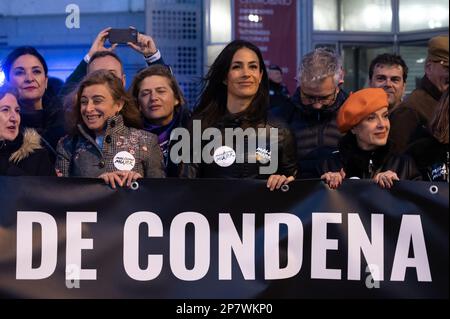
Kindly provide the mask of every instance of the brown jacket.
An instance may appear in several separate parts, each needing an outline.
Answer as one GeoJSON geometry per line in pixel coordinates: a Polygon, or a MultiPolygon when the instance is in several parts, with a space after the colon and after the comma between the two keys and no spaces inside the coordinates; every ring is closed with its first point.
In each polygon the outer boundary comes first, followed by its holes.
{"type": "Polygon", "coordinates": [[[399,105],[395,107],[390,115],[391,129],[389,136],[395,146],[396,151],[399,153],[403,153],[410,144],[423,136],[428,126],[437,107],[442,94],[431,82],[425,75],[421,81],[419,87],[414,90],[408,98],[399,105]]]}

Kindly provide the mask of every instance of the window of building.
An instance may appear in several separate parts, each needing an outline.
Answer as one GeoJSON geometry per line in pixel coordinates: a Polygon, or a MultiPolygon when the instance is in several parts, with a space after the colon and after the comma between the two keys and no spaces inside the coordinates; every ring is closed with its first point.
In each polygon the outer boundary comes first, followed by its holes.
{"type": "Polygon", "coordinates": [[[314,2],[313,17],[314,29],[318,31],[338,31],[339,27],[338,18],[338,4],[337,0],[315,0],[314,2]]]}
{"type": "Polygon", "coordinates": [[[319,31],[355,31],[378,32],[392,32],[392,13],[391,0],[314,0],[313,12],[314,30],[319,31]]]}
{"type": "Polygon", "coordinates": [[[232,9],[231,0],[208,0],[206,8],[208,14],[207,23],[206,52],[206,58],[205,73],[208,69],[226,45],[228,43],[232,41],[232,9]]]}
{"type": "Polygon", "coordinates": [[[402,32],[406,31],[423,30],[433,29],[447,27],[449,26],[449,17],[448,13],[449,9],[449,4],[448,0],[430,0],[426,1],[418,0],[402,0],[399,4],[399,11],[400,31],[402,32]]]}
{"type": "Polygon", "coordinates": [[[378,55],[384,53],[393,53],[393,47],[389,43],[371,44],[359,43],[361,44],[343,44],[341,49],[342,53],[344,69],[345,74],[343,87],[345,91],[349,92],[357,90],[368,86],[369,77],[368,76],[370,62],[378,55]]]}
{"type": "Polygon", "coordinates": [[[400,46],[400,54],[405,61],[409,69],[407,81],[406,92],[408,94],[414,90],[419,82],[422,78],[424,74],[424,68],[425,62],[427,55],[427,44],[428,43],[424,42],[419,44],[403,45],[400,46]]]}
{"type": "Polygon", "coordinates": [[[216,0],[210,0],[210,13],[209,17],[210,21],[210,43],[226,43],[231,41],[231,23],[232,19],[231,14],[231,5],[230,1],[216,0]]]}
{"type": "Polygon", "coordinates": [[[392,29],[392,15],[391,0],[346,0],[341,2],[342,6],[341,13],[341,17],[342,21],[341,26],[341,31],[351,31],[384,32],[390,32],[392,29]]]}

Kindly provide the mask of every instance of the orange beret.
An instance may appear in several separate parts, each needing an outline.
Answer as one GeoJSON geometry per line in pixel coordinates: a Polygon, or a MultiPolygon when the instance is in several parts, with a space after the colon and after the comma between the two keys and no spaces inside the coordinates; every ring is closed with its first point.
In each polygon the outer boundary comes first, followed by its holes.
{"type": "Polygon", "coordinates": [[[350,95],[340,109],[337,116],[337,124],[340,132],[345,133],[361,122],[366,117],[384,107],[388,107],[388,95],[382,88],[366,88],[350,94],[350,95]]]}

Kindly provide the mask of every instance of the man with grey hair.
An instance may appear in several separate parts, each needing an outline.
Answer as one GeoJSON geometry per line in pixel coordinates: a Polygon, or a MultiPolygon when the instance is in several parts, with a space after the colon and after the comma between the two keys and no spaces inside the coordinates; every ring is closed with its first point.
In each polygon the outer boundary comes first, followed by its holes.
{"type": "Polygon", "coordinates": [[[339,55],[325,48],[318,48],[302,57],[299,75],[299,86],[293,98],[293,106],[285,112],[277,114],[285,119],[289,124],[296,137],[299,178],[320,178],[320,172],[318,168],[321,162],[330,157],[333,152],[337,151],[338,142],[341,136],[336,123],[337,112],[348,96],[339,87],[342,71],[342,63],[339,55]]]}

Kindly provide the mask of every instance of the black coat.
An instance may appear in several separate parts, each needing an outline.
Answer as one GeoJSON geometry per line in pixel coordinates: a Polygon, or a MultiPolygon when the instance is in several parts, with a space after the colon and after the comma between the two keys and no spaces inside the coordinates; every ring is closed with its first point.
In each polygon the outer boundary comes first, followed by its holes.
{"type": "MultiPolygon", "coordinates": [[[[295,177],[297,172],[296,163],[296,154],[295,141],[288,127],[274,118],[271,118],[265,121],[262,121],[258,128],[264,128],[266,133],[265,135],[266,139],[262,147],[259,149],[258,140],[256,147],[258,147],[255,153],[249,151],[248,139],[245,139],[244,151],[240,154],[237,151],[235,141],[233,145],[229,145],[236,153],[236,159],[241,155],[244,159],[243,163],[237,163],[237,159],[231,166],[225,167],[221,167],[213,161],[211,164],[203,162],[199,163],[182,163],[179,176],[185,178],[246,178],[267,179],[270,175],[260,173],[260,168],[267,165],[258,159],[265,156],[269,156],[271,161],[273,158],[273,145],[270,141],[268,132],[273,128],[278,128],[278,166],[275,174],[295,177]],[[257,158],[256,162],[251,162],[248,158],[257,158]]],[[[241,116],[231,114],[227,114],[214,126],[223,133],[226,128],[236,129],[237,128],[243,128],[243,120],[241,116]]],[[[202,141],[202,148],[209,143],[209,141],[202,141]]]]}
{"type": "Polygon", "coordinates": [[[348,133],[341,140],[339,144],[339,151],[334,153],[332,157],[320,164],[317,168],[318,176],[328,172],[339,172],[342,168],[346,174],[346,178],[357,177],[361,179],[370,179],[375,178],[376,174],[390,170],[396,173],[400,180],[422,180],[421,175],[413,159],[406,155],[395,155],[392,144],[388,142],[385,146],[382,146],[373,151],[366,151],[359,148],[355,137],[352,133],[348,133]]]}
{"type": "Polygon", "coordinates": [[[35,129],[42,138],[41,143],[47,150],[53,163],[55,162],[56,156],[56,146],[60,138],[61,138],[65,135],[64,122],[64,113],[62,104],[57,97],[50,97],[45,95],[43,99],[43,110],[30,112],[23,110],[21,112],[21,128],[30,128],[35,129]]]}
{"type": "Polygon", "coordinates": [[[417,140],[410,145],[406,152],[408,154],[414,159],[421,173],[424,180],[431,181],[445,181],[449,182],[449,145],[440,143],[433,136],[429,135],[417,140]]]}
{"type": "Polygon", "coordinates": [[[27,130],[23,136],[21,132],[14,141],[0,141],[0,175],[5,176],[55,176],[55,171],[50,161],[48,153],[45,148],[39,148],[39,137],[34,130],[27,130]]]}
{"type": "Polygon", "coordinates": [[[298,172],[298,178],[306,179],[307,178],[321,178],[317,173],[317,165],[331,156],[333,152],[337,151],[339,140],[342,136],[338,129],[336,121],[337,114],[341,106],[345,101],[348,95],[344,92],[340,90],[337,96],[335,103],[319,110],[313,109],[312,107],[303,105],[300,98],[297,90],[292,99],[293,103],[289,109],[287,108],[281,113],[274,113],[288,123],[291,129],[294,134],[297,148],[298,172]]]}
{"type": "Polygon", "coordinates": [[[270,80],[269,81],[269,104],[270,108],[282,108],[289,107],[290,103],[291,103],[289,95],[289,92],[286,86],[274,82],[270,80]]]}

